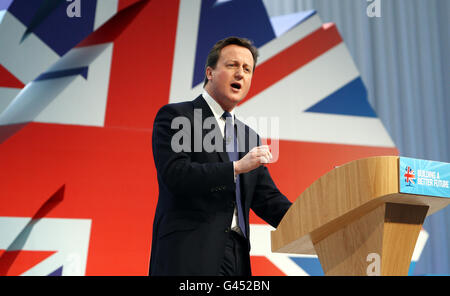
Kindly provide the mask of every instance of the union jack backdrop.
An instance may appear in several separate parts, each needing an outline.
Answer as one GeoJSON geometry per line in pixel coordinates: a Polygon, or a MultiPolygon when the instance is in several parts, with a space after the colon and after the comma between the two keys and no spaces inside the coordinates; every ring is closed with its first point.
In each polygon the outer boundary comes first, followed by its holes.
{"type": "MultiPolygon", "coordinates": [[[[217,40],[233,35],[252,39],[261,52],[250,92],[237,108],[238,118],[278,118],[278,161],[267,166],[279,189],[293,202],[312,182],[335,167],[362,157],[399,154],[396,147],[367,99],[367,93],[359,73],[335,25],[323,23],[315,10],[270,18],[262,1],[162,0],[0,0],[0,275],[148,275],[153,218],[158,194],[156,172],[153,161],[151,139],[153,120],[158,109],[169,102],[191,100],[201,93],[207,52],[217,40]]],[[[270,227],[252,213],[250,218],[253,275],[323,275],[317,257],[271,253],[270,248],[270,227]]],[[[422,230],[413,258],[416,263],[428,235],[422,230]]],[[[271,134],[248,121],[266,140],[271,140],[271,134]]]]}

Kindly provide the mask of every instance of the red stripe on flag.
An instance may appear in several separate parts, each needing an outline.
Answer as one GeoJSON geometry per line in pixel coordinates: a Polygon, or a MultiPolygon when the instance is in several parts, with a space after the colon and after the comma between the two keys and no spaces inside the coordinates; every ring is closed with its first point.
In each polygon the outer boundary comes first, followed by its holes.
{"type": "Polygon", "coordinates": [[[151,129],[153,125],[153,121],[159,108],[169,102],[170,83],[172,72],[172,64],[175,47],[175,41],[178,17],[179,1],[154,0],[149,3],[138,17],[131,23],[126,32],[115,41],[109,86],[108,99],[105,120],[105,127],[127,127],[151,129]]]}
{"type": "Polygon", "coordinates": [[[250,91],[240,104],[250,99],[264,90],[313,60],[343,41],[335,25],[333,24],[325,24],[319,29],[292,45],[270,59],[257,66],[250,91]]]}
{"type": "Polygon", "coordinates": [[[82,47],[89,46],[111,42],[115,41],[135,18],[148,2],[148,0],[144,0],[133,4],[122,10],[117,13],[113,18],[108,21],[78,44],[76,47],[82,47]]]}
{"type": "Polygon", "coordinates": [[[118,6],[118,11],[121,11],[123,9],[127,8],[127,7],[132,5],[136,3],[137,2],[142,1],[140,0],[120,0],[118,6]]]}
{"type": "Polygon", "coordinates": [[[286,275],[277,267],[264,256],[251,256],[251,263],[252,275],[255,276],[282,276],[286,275]]]}
{"type": "Polygon", "coordinates": [[[157,201],[158,187],[151,146],[151,131],[133,129],[105,128],[71,125],[37,123],[31,122],[19,132],[0,145],[0,212],[0,217],[34,217],[80,219],[92,219],[86,275],[147,275],[150,258],[150,251],[153,219],[157,201]]]}
{"type": "Polygon", "coordinates": [[[25,85],[12,74],[4,67],[0,63],[0,87],[18,88],[22,89],[25,85]]]}
{"type": "Polygon", "coordinates": [[[10,251],[0,250],[1,257],[0,258],[0,276],[18,276],[22,274],[44,260],[53,255],[57,251],[30,251],[18,250],[10,251]]]}

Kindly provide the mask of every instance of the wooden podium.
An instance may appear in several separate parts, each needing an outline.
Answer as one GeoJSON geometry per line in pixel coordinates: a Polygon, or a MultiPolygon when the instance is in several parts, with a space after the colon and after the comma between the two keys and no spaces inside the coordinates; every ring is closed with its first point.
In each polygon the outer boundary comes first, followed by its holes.
{"type": "Polygon", "coordinates": [[[325,275],[367,275],[370,262],[379,258],[379,275],[407,275],[415,245],[425,217],[447,206],[450,202],[450,198],[399,193],[399,156],[384,156],[367,158],[348,163],[333,170],[321,177],[302,193],[286,214],[275,231],[271,233],[272,252],[304,254],[317,254],[325,275]]]}

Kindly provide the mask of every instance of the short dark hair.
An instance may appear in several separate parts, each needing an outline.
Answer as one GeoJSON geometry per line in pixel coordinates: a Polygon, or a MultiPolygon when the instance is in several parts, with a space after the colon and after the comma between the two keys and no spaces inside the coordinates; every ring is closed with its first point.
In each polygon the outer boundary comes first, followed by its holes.
{"type": "MultiPolygon", "coordinates": [[[[205,73],[208,67],[215,69],[222,49],[229,45],[236,45],[244,47],[250,50],[253,57],[254,62],[253,69],[254,70],[256,66],[257,60],[259,54],[257,48],[253,45],[252,41],[246,38],[232,36],[226,38],[219,41],[213,46],[208,55],[205,67],[205,73]]],[[[208,79],[205,74],[204,87],[208,83],[208,79]]]]}

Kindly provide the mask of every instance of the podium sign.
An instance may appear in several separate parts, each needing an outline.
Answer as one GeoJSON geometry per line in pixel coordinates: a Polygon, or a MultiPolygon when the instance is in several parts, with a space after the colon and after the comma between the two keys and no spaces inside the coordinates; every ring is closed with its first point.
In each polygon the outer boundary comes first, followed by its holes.
{"type": "Polygon", "coordinates": [[[399,176],[400,192],[410,194],[443,197],[450,197],[450,164],[441,162],[400,157],[399,162],[399,176]]]}

